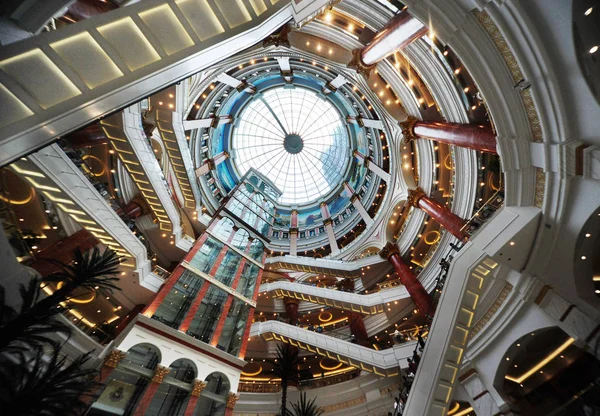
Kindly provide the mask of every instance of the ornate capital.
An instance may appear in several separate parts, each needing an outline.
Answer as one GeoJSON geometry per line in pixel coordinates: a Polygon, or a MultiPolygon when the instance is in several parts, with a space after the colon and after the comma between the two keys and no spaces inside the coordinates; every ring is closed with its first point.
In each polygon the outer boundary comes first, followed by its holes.
{"type": "Polygon", "coordinates": [[[368,79],[370,75],[371,70],[375,68],[377,64],[371,65],[365,65],[361,57],[362,49],[356,49],[352,51],[352,58],[348,64],[348,67],[354,69],[358,73],[364,75],[368,79]]]}
{"type": "Polygon", "coordinates": [[[295,234],[297,235],[299,231],[298,232],[298,228],[297,228],[293,227],[295,228],[290,228],[289,231],[290,234],[295,234]]]}
{"type": "Polygon", "coordinates": [[[398,248],[396,244],[388,241],[385,246],[381,251],[380,249],[379,255],[383,258],[388,259],[395,254],[400,254],[398,248]]]}
{"type": "Polygon", "coordinates": [[[207,383],[197,379],[196,378],[193,382],[193,387],[191,393],[191,395],[195,397],[199,397],[204,389],[207,385],[207,383]]]}
{"type": "Polygon", "coordinates": [[[218,126],[220,119],[220,118],[215,115],[214,115],[210,117],[212,119],[210,127],[212,128],[216,128],[218,126]]]}
{"type": "Polygon", "coordinates": [[[399,123],[402,130],[402,134],[404,138],[404,142],[407,143],[418,138],[414,133],[414,127],[417,121],[420,121],[416,118],[408,115],[406,120],[399,123]]]}
{"type": "Polygon", "coordinates": [[[350,199],[350,200],[353,204],[356,200],[360,199],[359,198],[358,194],[354,193],[353,193],[350,199]]]}
{"type": "Polygon", "coordinates": [[[327,218],[325,219],[324,219],[323,223],[326,227],[328,225],[332,225],[333,222],[331,218],[327,218]]]}
{"type": "Polygon", "coordinates": [[[126,357],[126,353],[117,349],[114,349],[109,352],[109,354],[105,357],[104,361],[104,365],[111,368],[116,368],[122,359],[126,357]]]}
{"type": "Polygon", "coordinates": [[[154,373],[154,375],[152,379],[152,382],[159,384],[163,382],[164,377],[168,375],[171,370],[170,368],[158,365],[154,373]]]}
{"type": "Polygon", "coordinates": [[[230,391],[227,401],[226,408],[229,409],[233,410],[234,407],[240,396],[230,391]]]}
{"type": "Polygon", "coordinates": [[[263,42],[263,47],[273,46],[277,47],[282,46],[290,48],[290,44],[288,36],[291,31],[291,26],[286,24],[277,31],[268,36],[263,42]]]}
{"type": "Polygon", "coordinates": [[[418,204],[419,200],[426,196],[424,192],[421,188],[416,188],[418,189],[409,189],[408,192],[407,204],[414,207],[418,207],[418,204]]]}

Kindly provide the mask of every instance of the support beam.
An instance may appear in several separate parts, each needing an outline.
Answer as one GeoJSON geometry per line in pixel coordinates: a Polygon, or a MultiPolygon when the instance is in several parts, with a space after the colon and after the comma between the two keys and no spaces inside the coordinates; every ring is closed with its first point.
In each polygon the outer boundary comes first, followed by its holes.
{"type": "Polygon", "coordinates": [[[406,120],[400,123],[405,141],[410,141],[419,138],[429,139],[448,144],[494,154],[498,153],[496,149],[497,143],[495,134],[491,128],[479,125],[444,122],[421,121],[413,117],[409,116],[406,120]]]}
{"type": "Polygon", "coordinates": [[[389,241],[384,248],[379,252],[380,256],[387,259],[392,265],[401,282],[406,288],[411,298],[415,304],[420,314],[424,316],[433,316],[435,310],[431,297],[425,289],[414,273],[406,264],[401,257],[397,245],[389,241]]]}
{"type": "Polygon", "coordinates": [[[366,119],[361,116],[355,117],[347,116],[347,122],[353,124],[358,124],[361,128],[363,127],[372,128],[376,129],[383,130],[384,126],[382,121],[380,120],[366,119]]]}
{"type": "Polygon", "coordinates": [[[364,222],[368,225],[373,224],[373,220],[368,213],[361,201],[359,197],[351,187],[348,182],[344,182],[344,187],[347,193],[348,194],[353,205],[359,213],[364,222]]]}
{"type": "Polygon", "coordinates": [[[289,57],[278,57],[276,58],[280,67],[281,76],[285,79],[285,81],[289,83],[292,82],[293,78],[293,72],[289,63],[289,57]]]}
{"type": "Polygon", "coordinates": [[[377,34],[371,43],[361,49],[357,49],[353,51],[353,56],[348,66],[363,74],[368,77],[371,71],[379,62],[395,52],[405,47],[426,34],[428,30],[419,20],[415,18],[406,11],[403,11],[391,19],[377,34]]]}
{"type": "Polygon", "coordinates": [[[354,155],[360,162],[364,163],[367,168],[386,182],[390,181],[391,177],[389,173],[384,171],[383,169],[373,162],[371,157],[368,157],[355,150],[354,155]]]}
{"type": "Polygon", "coordinates": [[[214,170],[219,164],[223,162],[229,158],[229,152],[224,151],[214,156],[212,159],[207,159],[200,167],[196,169],[196,176],[199,177],[206,174],[211,170],[214,170]]]}
{"type": "Polygon", "coordinates": [[[213,116],[204,119],[190,120],[184,120],[183,123],[184,130],[190,130],[204,128],[215,128],[221,125],[233,123],[233,117],[230,115],[223,115],[219,117],[213,116]]]}
{"type": "Polygon", "coordinates": [[[336,75],[338,76],[331,81],[326,83],[322,89],[323,94],[329,94],[334,92],[349,81],[346,78],[341,75],[336,75]]]}
{"type": "Polygon", "coordinates": [[[468,239],[468,235],[462,230],[466,223],[466,221],[459,217],[448,209],[440,204],[436,201],[426,196],[422,190],[418,188],[417,190],[409,189],[409,193],[407,203],[412,206],[423,210],[449,232],[462,242],[466,242],[468,239]]]}
{"type": "Polygon", "coordinates": [[[251,84],[250,84],[245,81],[240,80],[225,73],[221,73],[217,78],[217,82],[218,81],[225,84],[237,89],[239,91],[244,91],[253,94],[256,92],[256,88],[251,84]]]}

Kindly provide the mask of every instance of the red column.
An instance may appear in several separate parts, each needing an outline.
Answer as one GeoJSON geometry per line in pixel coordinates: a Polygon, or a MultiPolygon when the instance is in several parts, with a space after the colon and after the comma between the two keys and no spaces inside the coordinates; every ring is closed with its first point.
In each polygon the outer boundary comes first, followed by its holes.
{"type": "Polygon", "coordinates": [[[409,205],[420,208],[428,214],[449,232],[462,242],[468,241],[468,235],[462,230],[466,223],[466,221],[450,211],[450,210],[432,199],[426,196],[420,188],[415,190],[409,190],[409,194],[407,202],[409,205]]]}
{"type": "Polygon", "coordinates": [[[496,136],[492,129],[485,126],[470,124],[464,124],[445,122],[421,121],[410,116],[406,121],[400,123],[405,139],[412,140],[419,138],[429,139],[448,144],[472,149],[483,152],[497,154],[496,145],[496,136]]]}
{"type": "Polygon", "coordinates": [[[228,297],[224,305],[223,304],[222,312],[220,316],[211,339],[210,344],[211,346],[216,347],[218,344],[219,339],[221,334],[228,314],[232,304],[233,299],[233,295],[228,295],[228,297]]]}
{"type": "Polygon", "coordinates": [[[147,388],[136,408],[133,416],[143,416],[146,412],[156,393],[165,376],[170,372],[171,368],[164,367],[159,365],[155,371],[154,375],[150,384],[147,388]]]}
{"type": "Polygon", "coordinates": [[[142,313],[147,317],[151,317],[156,311],[160,305],[164,300],[173,287],[175,285],[185,269],[182,267],[178,266],[165,282],[159,290],[157,294],[151,303],[146,307],[142,313]]]}
{"type": "Polygon", "coordinates": [[[178,329],[185,333],[189,328],[201,304],[203,299],[207,292],[211,284],[206,280],[201,288],[201,289],[196,296],[185,317],[178,329]]]}
{"type": "Polygon", "coordinates": [[[419,281],[416,276],[405,263],[401,257],[398,249],[396,245],[390,242],[388,242],[385,247],[381,250],[380,255],[388,260],[392,265],[401,282],[406,288],[411,298],[416,305],[421,315],[425,316],[427,315],[432,316],[435,312],[431,297],[419,281]]]}
{"type": "Polygon", "coordinates": [[[368,337],[367,331],[361,314],[356,312],[350,312],[348,316],[348,321],[351,334],[353,334],[358,344],[364,346],[369,346],[368,337]]]}
{"type": "MultiPolygon", "coordinates": [[[[242,343],[238,357],[242,360],[245,356],[245,352],[247,347],[250,330],[255,311],[255,308],[251,308],[249,313],[248,318],[242,339],[242,343]]],[[[260,269],[257,278],[252,299],[256,300],[258,296],[259,287],[261,283],[263,273],[263,269],[260,269]]],[[[263,264],[266,258],[266,252],[261,260],[263,264]]]]}
{"type": "Polygon", "coordinates": [[[92,235],[92,233],[85,229],[82,229],[69,236],[46,247],[39,251],[36,255],[37,260],[28,266],[33,268],[43,276],[47,276],[52,273],[60,271],[60,267],[44,259],[50,259],[62,262],[68,264],[74,261],[74,251],[79,248],[83,253],[95,247],[99,242],[97,238],[92,235]]]}
{"type": "MultiPolygon", "coordinates": [[[[223,307],[221,315],[217,324],[210,343],[212,346],[216,347],[224,326],[225,321],[229,312],[233,299],[233,295],[229,295],[227,300],[223,307]]],[[[233,281],[231,285],[232,289],[236,289],[242,274],[245,265],[247,261],[247,258],[242,258],[239,265],[235,276],[233,281]]]]}
{"type": "Polygon", "coordinates": [[[349,66],[368,76],[371,69],[375,67],[377,63],[393,53],[407,46],[427,33],[428,29],[419,20],[415,18],[405,10],[394,17],[379,31],[370,44],[361,49],[354,50],[352,59],[349,64],[349,66]]]}
{"type": "Polygon", "coordinates": [[[234,393],[230,392],[228,398],[226,406],[225,416],[233,416],[233,411],[236,403],[239,398],[239,396],[234,393]]]}
{"type": "Polygon", "coordinates": [[[286,297],[284,301],[286,312],[288,319],[288,323],[291,325],[296,325],[298,321],[298,300],[292,298],[286,297]]]}
{"type": "Polygon", "coordinates": [[[194,416],[196,413],[196,409],[199,398],[202,391],[206,386],[205,382],[198,380],[194,380],[194,384],[185,411],[184,416],[194,416]]]}
{"type": "MultiPolygon", "coordinates": [[[[163,284],[163,285],[159,290],[156,296],[150,304],[142,312],[145,316],[150,317],[154,314],[158,307],[164,300],[167,295],[173,287],[185,269],[180,265],[178,265],[168,279],[163,284]]],[[[208,234],[204,233],[195,243],[191,250],[188,253],[183,260],[189,262],[206,241],[208,234]]]]}

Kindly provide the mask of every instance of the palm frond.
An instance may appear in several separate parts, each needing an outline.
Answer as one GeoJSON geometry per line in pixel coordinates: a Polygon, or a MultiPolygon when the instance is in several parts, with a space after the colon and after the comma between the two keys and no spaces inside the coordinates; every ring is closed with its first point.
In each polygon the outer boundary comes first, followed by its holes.
{"type": "Polygon", "coordinates": [[[111,292],[120,288],[115,284],[120,280],[115,277],[118,273],[118,267],[120,263],[120,258],[114,250],[107,249],[102,252],[96,247],[90,252],[82,253],[79,249],[75,250],[74,255],[75,259],[73,263],[68,265],[52,259],[46,259],[50,262],[60,267],[61,271],[56,272],[44,278],[45,282],[64,282],[64,286],[56,292],[69,293],[74,287],[94,289],[96,287],[105,289],[111,292]]]}
{"type": "Polygon", "coordinates": [[[80,356],[71,362],[67,361],[66,357],[61,358],[57,350],[48,356],[44,356],[41,352],[33,355],[22,353],[18,355],[18,359],[8,359],[5,355],[0,361],[0,406],[6,414],[29,416],[63,416],[80,415],[86,408],[85,397],[95,391],[99,384],[93,379],[97,374],[96,370],[84,367],[90,358],[90,353],[80,356]]]}
{"type": "Polygon", "coordinates": [[[309,401],[306,396],[306,392],[302,392],[300,399],[298,402],[292,404],[292,411],[286,409],[286,416],[321,416],[325,411],[316,405],[316,397],[309,401]]]}

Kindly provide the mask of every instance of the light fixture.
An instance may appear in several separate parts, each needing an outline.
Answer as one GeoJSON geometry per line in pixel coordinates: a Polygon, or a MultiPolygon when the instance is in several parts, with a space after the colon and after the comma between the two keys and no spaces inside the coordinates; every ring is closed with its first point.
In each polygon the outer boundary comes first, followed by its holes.
{"type": "Polygon", "coordinates": [[[587,16],[591,14],[593,10],[593,7],[591,7],[587,9],[584,13],[585,16],[587,16]]]}
{"type": "Polygon", "coordinates": [[[596,45],[592,47],[589,51],[590,54],[592,54],[596,52],[597,50],[598,52],[599,47],[596,45]]]}
{"type": "Polygon", "coordinates": [[[586,233],[585,236],[587,238],[591,237],[591,234],[590,233],[586,233]]]}
{"type": "Polygon", "coordinates": [[[583,260],[586,260],[588,258],[585,256],[581,256],[582,261],[583,260]]]}

